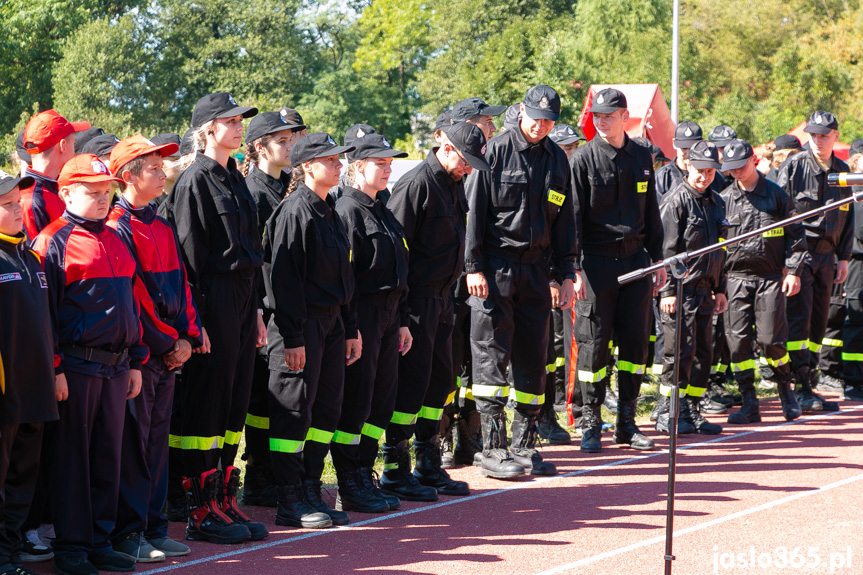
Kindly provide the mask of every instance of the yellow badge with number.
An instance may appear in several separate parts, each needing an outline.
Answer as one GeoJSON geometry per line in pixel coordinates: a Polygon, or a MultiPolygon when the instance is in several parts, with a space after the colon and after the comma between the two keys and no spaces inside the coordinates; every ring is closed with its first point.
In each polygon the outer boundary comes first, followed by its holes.
{"type": "Polygon", "coordinates": [[[842,211],[849,211],[850,207],[850,204],[845,204],[840,206],[839,205],[839,210],[842,211]]]}
{"type": "Polygon", "coordinates": [[[560,207],[564,203],[565,197],[564,195],[549,189],[548,196],[548,201],[560,207]]]}
{"type": "Polygon", "coordinates": [[[762,235],[765,238],[780,237],[784,237],[784,228],[779,227],[775,229],[764,232],[762,235]]]}
{"type": "Polygon", "coordinates": [[[637,182],[637,192],[640,193],[646,193],[648,188],[648,183],[649,182],[646,181],[642,182],[637,182]]]}

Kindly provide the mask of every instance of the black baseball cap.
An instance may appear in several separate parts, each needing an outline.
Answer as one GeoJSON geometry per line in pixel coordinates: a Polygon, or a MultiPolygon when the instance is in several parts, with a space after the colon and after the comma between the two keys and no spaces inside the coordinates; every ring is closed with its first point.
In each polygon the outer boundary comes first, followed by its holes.
{"type": "Polygon", "coordinates": [[[307,134],[299,139],[290,152],[290,158],[292,166],[299,166],[301,163],[313,160],[317,158],[327,157],[353,151],[354,146],[338,146],[330,134],[323,132],[313,132],[307,134]]]}
{"type": "Polygon", "coordinates": [[[726,145],[723,151],[723,161],[721,169],[723,171],[734,170],[745,166],[749,159],[755,155],[752,147],[747,141],[740,139],[736,139],[726,145]]]}
{"type": "Polygon", "coordinates": [[[690,121],[683,121],[676,128],[673,143],[676,148],[683,150],[689,149],[697,142],[703,140],[703,133],[701,128],[696,122],[690,121]]]}
{"type": "Polygon", "coordinates": [[[28,176],[17,178],[13,177],[0,169],[0,197],[9,193],[17,186],[20,189],[25,189],[34,185],[34,180],[32,177],[28,176]]]}
{"type": "Polygon", "coordinates": [[[863,139],[856,139],[851,143],[849,150],[849,156],[854,156],[852,155],[863,153],[863,139]]]}
{"type": "Polygon", "coordinates": [[[279,112],[286,120],[290,124],[302,126],[301,130],[308,127],[305,125],[302,117],[297,110],[286,106],[279,110],[279,112]]]}
{"type": "Polygon", "coordinates": [[[567,124],[558,124],[553,127],[549,134],[550,139],[560,146],[568,145],[584,139],[578,131],[577,129],[567,124]]]}
{"type": "Polygon", "coordinates": [[[737,135],[734,129],[726,125],[718,125],[712,129],[708,137],[708,140],[713,143],[719,148],[723,148],[737,138],[737,135]]]}
{"type": "Polygon", "coordinates": [[[839,125],[838,121],[834,115],[825,111],[815,111],[809,118],[806,126],[803,132],[819,134],[827,134],[832,130],[838,130],[839,125]]]}
{"type": "Polygon", "coordinates": [[[76,155],[83,153],[84,146],[92,139],[105,134],[104,129],[96,127],[92,127],[88,129],[77,133],[76,132],[74,150],[76,155]]]}
{"type": "Polygon", "coordinates": [[[452,118],[453,122],[461,122],[469,120],[474,117],[480,115],[496,116],[501,114],[508,108],[505,106],[492,106],[487,104],[480,97],[474,97],[461,100],[452,108],[452,118]]]}
{"type": "Polygon", "coordinates": [[[544,84],[535,86],[529,89],[523,101],[525,112],[530,119],[544,119],[556,121],[559,119],[561,108],[561,103],[559,95],[554,89],[544,84]]]}
{"type": "Polygon", "coordinates": [[[375,128],[368,124],[362,123],[352,125],[346,132],[344,139],[344,146],[354,146],[356,138],[361,138],[370,134],[377,134],[375,128]]]}
{"type": "Polygon", "coordinates": [[[801,143],[799,139],[795,136],[791,134],[785,134],[778,137],[774,140],[774,150],[799,149],[801,148],[801,143]]]}
{"type": "Polygon", "coordinates": [[[619,90],[612,88],[606,88],[596,93],[592,100],[590,111],[596,113],[610,114],[619,109],[627,109],[627,101],[625,95],[619,90]]]}
{"type": "Polygon", "coordinates": [[[370,158],[404,158],[408,156],[406,152],[394,150],[390,144],[383,135],[375,133],[362,136],[353,140],[353,144],[354,149],[349,155],[349,159],[352,161],[370,158]]]}
{"type": "Polygon", "coordinates": [[[24,145],[23,140],[24,131],[19,132],[16,138],[16,150],[18,158],[22,161],[29,165],[32,164],[32,158],[29,152],[24,145]]]}
{"type": "Polygon", "coordinates": [[[452,112],[450,109],[439,114],[436,119],[435,124],[435,130],[445,130],[452,125],[452,112]]]}
{"type": "Polygon", "coordinates": [[[278,112],[264,112],[254,117],[251,121],[248,127],[245,138],[245,143],[249,144],[264,136],[285,130],[296,131],[303,129],[303,126],[291,124],[278,112]]]}
{"type": "Polygon", "coordinates": [[[245,107],[239,106],[232,96],[226,92],[218,92],[209,94],[199,99],[196,104],[192,116],[192,127],[199,128],[205,124],[215,119],[224,118],[228,118],[239,115],[246,119],[257,115],[258,109],[254,107],[245,107]]]}
{"type": "Polygon", "coordinates": [[[520,110],[520,103],[516,103],[509,106],[506,111],[504,117],[504,128],[509,129],[513,128],[519,124],[520,110]]]}
{"type": "Polygon", "coordinates": [[[486,145],[486,139],[481,129],[473,124],[463,122],[452,126],[446,133],[449,141],[462,155],[469,165],[476,169],[483,171],[490,171],[491,167],[485,159],[486,145]]]}
{"type": "Polygon", "coordinates": [[[689,164],[698,169],[706,169],[713,168],[717,170],[721,168],[718,149],[714,143],[702,140],[693,145],[689,150],[688,155],[689,164]]]}
{"type": "Polygon", "coordinates": [[[194,139],[195,128],[191,128],[186,131],[181,140],[179,151],[180,156],[184,156],[197,151],[194,139]]]}
{"type": "Polygon", "coordinates": [[[103,134],[90,139],[82,149],[82,153],[86,154],[90,153],[95,155],[98,157],[109,155],[115,146],[120,141],[114,134],[103,134]]]}
{"type": "Polygon", "coordinates": [[[154,145],[159,146],[170,144],[174,144],[178,146],[178,151],[165,157],[172,157],[181,155],[179,151],[182,141],[179,135],[174,133],[161,133],[149,139],[154,145]]]}

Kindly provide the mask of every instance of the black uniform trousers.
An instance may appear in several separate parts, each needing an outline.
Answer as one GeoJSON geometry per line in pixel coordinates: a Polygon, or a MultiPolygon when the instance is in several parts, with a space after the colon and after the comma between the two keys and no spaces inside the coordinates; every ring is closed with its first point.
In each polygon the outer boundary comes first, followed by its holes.
{"type": "Polygon", "coordinates": [[[343,408],[332,440],[331,451],[334,465],[338,473],[355,470],[359,467],[373,467],[378,451],[379,441],[393,414],[398,384],[399,340],[400,317],[399,310],[400,292],[360,295],[358,303],[357,327],[364,340],[361,358],[345,369],[343,408]]]}
{"type": "Polygon", "coordinates": [[[701,397],[705,393],[709,379],[713,353],[713,315],[714,305],[713,292],[706,280],[702,280],[706,284],[699,287],[684,286],[682,302],[676,302],[675,314],[663,313],[663,320],[665,347],[663,357],[663,372],[661,376],[660,392],[666,396],[670,396],[675,362],[679,367],[679,384],[681,396],[701,397]],[[679,358],[675,358],[675,337],[677,312],[683,314],[680,338],[680,351],[679,358]]]}
{"type": "Polygon", "coordinates": [[[568,316],[568,309],[566,313],[559,308],[553,308],[551,312],[548,352],[546,369],[547,373],[545,400],[544,405],[547,410],[552,411],[555,405],[565,403],[566,376],[568,372],[568,364],[565,353],[564,316],[568,316]]]}
{"type": "Polygon", "coordinates": [[[826,329],[835,274],[835,258],[832,252],[818,254],[810,249],[811,260],[809,266],[804,266],[801,276],[801,289],[797,294],[787,299],[787,313],[789,328],[787,347],[791,360],[791,370],[797,377],[797,384],[809,385],[810,373],[817,368],[822,344],[826,329]]]}
{"type": "MultiPolygon", "coordinates": [[[[30,518],[31,506],[37,490],[40,486],[45,494],[48,490],[47,481],[48,476],[47,463],[44,467],[39,462],[50,461],[50,453],[44,447],[44,439],[47,435],[46,429],[57,425],[54,421],[47,423],[24,423],[17,425],[12,446],[11,456],[2,490],[2,519],[4,529],[0,529],[0,550],[10,549],[14,557],[22,551],[24,527],[30,518]]],[[[32,528],[37,528],[41,522],[37,520],[32,528]]],[[[48,502],[43,499],[41,506],[46,506],[48,502]]]]}
{"type": "Polygon", "coordinates": [[[454,298],[454,327],[452,337],[452,349],[453,379],[454,385],[450,389],[450,394],[455,392],[453,413],[457,411],[463,416],[476,410],[471,383],[472,379],[472,358],[470,342],[471,308],[466,298],[454,298]]]}
{"type": "Polygon", "coordinates": [[[724,315],[716,314],[713,318],[712,338],[713,344],[713,364],[710,370],[711,377],[721,384],[725,384],[727,371],[730,363],[730,350],[727,342],[726,327],[724,319],[724,315]]]}
{"type": "Polygon", "coordinates": [[[613,333],[618,345],[618,393],[621,402],[636,402],[643,378],[650,336],[651,306],[653,282],[647,278],[621,286],[617,280],[619,276],[650,264],[648,253],[643,252],[621,259],[587,254],[583,256],[581,275],[586,287],[586,299],[575,302],[575,316],[574,333],[578,347],[577,376],[581,385],[584,406],[599,407],[604,402],[609,378],[610,344],[613,333]]]}
{"type": "Polygon", "coordinates": [[[763,278],[755,276],[729,275],[727,279],[727,292],[728,306],[724,315],[725,333],[730,353],[730,368],[734,378],[741,389],[755,384],[755,371],[758,367],[755,357],[754,343],[761,348],[761,354],[778,381],[788,381],[790,377],[790,358],[786,348],[788,329],[786,314],[786,298],[782,290],[782,278],[763,278]]]}
{"type": "Polygon", "coordinates": [[[413,344],[407,354],[399,357],[398,374],[398,388],[392,417],[386,429],[386,445],[394,446],[416,434],[416,440],[428,441],[436,435],[446,398],[450,389],[453,370],[452,363],[452,340],[454,311],[451,290],[447,288],[429,290],[417,287],[409,287],[408,303],[410,310],[409,328],[413,337],[413,344]]]}
{"type": "Polygon", "coordinates": [[[270,398],[270,452],[276,484],[282,486],[299,484],[305,479],[319,480],[322,474],[327,453],[341,413],[345,373],[345,331],[339,306],[320,308],[307,307],[307,317],[303,330],[306,358],[304,369],[300,371],[271,371],[269,388],[270,398]]]}
{"type": "Polygon", "coordinates": [[[167,535],[168,520],[161,514],[167,498],[169,429],[175,384],[175,373],[168,370],[161,357],[151,357],[142,368],[142,391],[135,397],[126,401],[123,434],[119,497],[115,529],[112,535],[112,541],[118,543],[133,533],[142,533],[149,538],[159,538],[167,535]]]}
{"type": "Polygon", "coordinates": [[[270,371],[266,347],[258,349],[255,355],[250,397],[247,414],[245,420],[245,451],[242,457],[247,462],[247,471],[249,467],[270,468],[269,433],[270,420],[269,415],[269,389],[270,371]]]}
{"type": "Polygon", "coordinates": [[[837,377],[841,377],[842,370],[843,330],[846,314],[846,307],[845,284],[833,284],[828,316],[828,320],[824,338],[821,342],[822,346],[819,368],[822,373],[837,377]]]}
{"type": "Polygon", "coordinates": [[[662,374],[663,366],[664,340],[664,330],[662,320],[662,313],[660,309],[659,304],[661,298],[659,296],[652,298],[653,320],[654,318],[653,329],[653,334],[650,339],[652,343],[652,354],[649,354],[648,360],[650,361],[647,372],[657,376],[662,374]]]}
{"type": "Polygon", "coordinates": [[[117,511],[120,474],[120,461],[126,397],[128,392],[130,376],[129,370],[113,378],[94,376],[67,371],[68,399],[59,403],[59,419],[56,430],[57,443],[51,467],[50,488],[55,495],[51,499],[56,537],[52,545],[56,556],[85,556],[91,553],[102,553],[112,550],[109,538],[114,528],[117,511]]]}
{"type": "Polygon", "coordinates": [[[863,258],[854,255],[849,262],[849,271],[848,278],[845,283],[846,303],[846,317],[843,332],[842,373],[846,385],[863,386],[863,258]]]}
{"type": "Polygon", "coordinates": [[[551,307],[548,264],[544,261],[513,262],[496,256],[487,257],[483,272],[488,283],[489,294],[487,300],[473,297],[469,300],[472,308],[471,345],[473,360],[473,393],[479,413],[493,414],[502,412],[509,399],[513,399],[517,410],[524,415],[537,415],[545,399],[545,389],[551,307]],[[512,394],[506,370],[511,363],[512,394]]]}
{"type": "Polygon", "coordinates": [[[175,431],[170,439],[171,447],[182,451],[183,468],[187,477],[194,477],[220,466],[225,469],[234,463],[248,408],[256,348],[257,297],[254,287],[254,272],[206,276],[201,280],[205,285],[205,325],[211,344],[210,354],[193,354],[183,367],[182,384],[177,387],[178,404],[173,417],[180,419],[170,425],[175,431]]]}

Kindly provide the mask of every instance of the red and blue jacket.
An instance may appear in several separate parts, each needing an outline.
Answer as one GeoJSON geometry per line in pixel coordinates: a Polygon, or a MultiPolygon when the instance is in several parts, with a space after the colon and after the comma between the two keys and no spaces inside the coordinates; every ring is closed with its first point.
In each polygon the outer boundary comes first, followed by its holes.
{"type": "Polygon", "coordinates": [[[28,167],[25,175],[34,178],[34,186],[20,191],[20,204],[23,210],[23,216],[26,233],[29,239],[34,239],[46,226],[60,217],[65,212],[65,205],[59,194],[59,189],[57,181],[43,174],[28,167]]]}
{"type": "MultiPolygon", "coordinates": [[[[172,328],[179,337],[187,340],[194,349],[202,344],[201,325],[187,280],[186,271],[175,230],[165,219],[157,216],[155,209],[149,205],[142,208],[137,208],[121,196],[109,214],[107,225],[116,230],[137,261],[138,273],[144,284],[154,305],[155,311],[160,320],[172,328]]],[[[144,323],[144,341],[153,351],[155,343],[159,341],[165,332],[150,334],[150,327],[160,329],[160,325],[144,323]]]]}
{"type": "MultiPolygon", "coordinates": [[[[33,248],[41,256],[48,286],[50,311],[54,328],[55,373],[70,371],[101,377],[115,377],[130,368],[139,370],[150,354],[142,339],[142,317],[149,321],[156,321],[146,288],[136,274],[136,262],[120,237],[101,220],[89,220],[68,212],[50,224],[36,237],[33,248]],[[117,366],[109,366],[62,354],[62,348],[70,345],[93,348],[112,353],[128,352],[129,360],[117,366]]],[[[172,347],[177,336],[175,331],[172,337],[168,336],[154,352],[163,353],[172,347]]]]}

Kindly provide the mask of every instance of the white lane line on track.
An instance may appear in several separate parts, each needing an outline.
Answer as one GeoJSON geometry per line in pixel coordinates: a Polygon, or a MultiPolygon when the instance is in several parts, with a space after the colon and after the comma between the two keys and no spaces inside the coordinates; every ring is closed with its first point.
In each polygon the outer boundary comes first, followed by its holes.
{"type": "MultiPolygon", "coordinates": [[[[439,509],[447,506],[474,500],[561,479],[587,474],[603,469],[652,458],[668,454],[668,450],[661,450],[611,462],[555,476],[536,478],[532,481],[515,483],[508,487],[425,506],[384,515],[360,521],[347,526],[308,532],[284,539],[254,545],[186,562],[166,566],[143,572],[149,574],[161,573],[235,557],[239,555],[315,537],[329,535],[417,513],[439,509]]],[[[710,440],[677,447],[681,451],[777,429],[787,426],[827,418],[839,414],[863,410],[863,405],[844,409],[837,412],[825,413],[731,435],[718,437],[710,440]]],[[[549,571],[543,573],[552,573],[557,571],[549,571]]],[[[621,553],[628,549],[624,548],[621,553]]]]}

